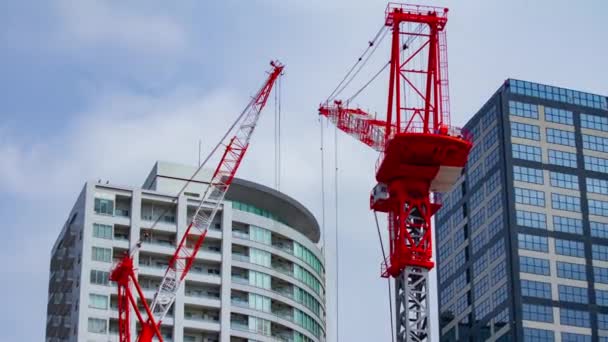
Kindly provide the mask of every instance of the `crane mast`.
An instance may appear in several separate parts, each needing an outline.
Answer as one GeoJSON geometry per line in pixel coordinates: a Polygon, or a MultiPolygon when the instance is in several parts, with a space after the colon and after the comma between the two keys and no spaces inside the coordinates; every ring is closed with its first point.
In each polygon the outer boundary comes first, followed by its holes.
{"type": "Polygon", "coordinates": [[[429,271],[433,268],[431,218],[442,205],[430,195],[449,191],[459,178],[468,158],[468,154],[472,146],[471,137],[461,130],[450,125],[447,62],[447,48],[445,32],[448,8],[390,3],[386,8],[384,25],[391,31],[388,93],[386,120],[379,120],[359,108],[350,108],[341,101],[322,104],[319,109],[319,114],[326,117],[340,129],[381,153],[376,168],[376,185],[371,192],[370,205],[372,211],[386,213],[388,218],[389,256],[381,264],[381,277],[394,277],[396,294],[395,303],[395,335],[398,342],[430,341],[429,271]]]}
{"type": "Polygon", "coordinates": [[[239,125],[234,135],[227,143],[221,159],[214,172],[205,190],[191,222],[185,231],[169,263],[167,270],[153,299],[152,304],[148,305],[137,280],[133,263],[133,255],[139,246],[140,242],[122,259],[112,271],[110,279],[118,284],[119,336],[119,342],[130,342],[130,305],[134,310],[141,326],[137,342],[151,342],[154,337],[162,342],[163,340],[159,327],[175,300],[178,291],[194,262],[197,254],[205,238],[207,231],[215,216],[223,204],[225,196],[233,179],[249,146],[250,140],[258,122],[261,112],[265,105],[275,82],[282,72],[284,66],[278,62],[271,62],[272,69],[265,83],[253,98],[241,115],[239,125]],[[136,299],[132,291],[132,284],[142,302],[145,313],[140,312],[136,299]],[[196,236],[196,240],[192,248],[188,247],[186,241],[189,236],[196,236]]]}

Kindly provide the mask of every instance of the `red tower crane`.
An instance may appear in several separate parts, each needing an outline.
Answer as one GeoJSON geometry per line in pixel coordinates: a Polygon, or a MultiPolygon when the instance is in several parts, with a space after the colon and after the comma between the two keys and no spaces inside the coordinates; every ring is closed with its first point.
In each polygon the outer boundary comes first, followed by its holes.
{"type": "MultiPolygon", "coordinates": [[[[325,116],[341,130],[353,136],[381,153],[376,168],[376,185],[371,193],[370,206],[373,211],[387,213],[388,217],[389,255],[382,263],[381,276],[395,278],[396,298],[396,332],[397,342],[430,340],[429,283],[429,272],[434,266],[432,250],[431,218],[441,205],[430,197],[432,192],[448,192],[458,179],[466,163],[472,144],[471,139],[459,129],[450,126],[447,62],[447,50],[445,30],[448,9],[435,7],[389,3],[385,15],[384,29],[390,29],[392,34],[389,71],[388,101],[386,119],[380,120],[360,109],[348,108],[348,102],[336,101],[323,103],[319,109],[320,115],[325,116]]],[[[370,47],[376,43],[372,40],[370,47]]]]}
{"type": "Polygon", "coordinates": [[[113,269],[110,275],[110,280],[116,282],[118,286],[118,326],[120,342],[130,342],[130,314],[133,309],[140,324],[141,329],[137,338],[137,342],[151,342],[155,337],[161,342],[163,338],[160,331],[160,324],[174,303],[177,292],[188,273],[205,238],[208,228],[222,205],[226,194],[232,181],[249,146],[250,140],[258,122],[260,114],[266,103],[275,82],[280,75],[284,67],[280,62],[271,62],[272,69],[269,73],[267,80],[239,117],[237,121],[238,127],[234,136],[225,142],[225,150],[202,197],[191,222],[185,231],[170,262],[159,287],[150,306],[146,300],[137,279],[136,269],[133,263],[133,256],[142,243],[139,243],[130,250],[113,269]],[[194,236],[196,241],[191,248],[186,242],[189,236],[194,236]],[[139,309],[137,301],[138,297],[143,307],[143,311],[139,309]]]}

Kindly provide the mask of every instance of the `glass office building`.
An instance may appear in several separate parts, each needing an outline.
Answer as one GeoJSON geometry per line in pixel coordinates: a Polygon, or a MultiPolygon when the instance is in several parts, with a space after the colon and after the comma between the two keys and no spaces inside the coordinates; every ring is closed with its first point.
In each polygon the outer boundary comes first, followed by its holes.
{"type": "Polygon", "coordinates": [[[443,196],[443,206],[435,217],[441,341],[608,341],[608,101],[606,97],[562,88],[508,79],[465,127],[473,134],[474,143],[465,172],[453,190],[443,196]]]}

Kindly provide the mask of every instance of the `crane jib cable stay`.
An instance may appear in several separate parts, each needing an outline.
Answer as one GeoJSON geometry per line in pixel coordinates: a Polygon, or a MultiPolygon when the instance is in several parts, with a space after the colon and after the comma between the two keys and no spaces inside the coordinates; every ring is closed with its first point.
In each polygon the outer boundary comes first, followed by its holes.
{"type": "MultiPolygon", "coordinates": [[[[340,130],[352,136],[380,153],[376,166],[375,185],[370,194],[370,210],[387,214],[388,232],[388,254],[381,263],[381,277],[395,279],[394,326],[394,336],[397,342],[430,341],[429,271],[433,268],[431,218],[442,205],[432,193],[448,192],[458,180],[465,165],[472,145],[472,138],[459,128],[450,126],[447,60],[446,26],[448,9],[429,6],[389,3],[385,11],[384,26],[391,31],[390,61],[345,102],[336,98],[359,72],[362,66],[355,70],[360,59],[329,97],[333,102],[326,101],[319,106],[319,114],[325,117],[340,130]],[[359,108],[349,108],[351,101],[358,96],[387,68],[389,73],[386,118],[380,119],[359,108]]],[[[384,249],[380,233],[381,250],[384,249]]]]}
{"type": "Polygon", "coordinates": [[[131,342],[130,312],[132,308],[140,325],[137,342],[150,342],[155,338],[162,342],[163,338],[159,326],[173,303],[182,283],[193,265],[197,254],[205,238],[208,229],[220,207],[249,146],[250,139],[257,125],[262,110],[265,106],[274,84],[281,74],[284,66],[277,61],[273,61],[267,80],[205,161],[178,194],[178,197],[201,169],[210,156],[219,149],[219,145],[226,145],[225,149],[196,209],[191,222],[186,229],[179,243],[150,306],[149,305],[138,282],[133,261],[134,254],[141,245],[141,241],[128,252],[111,271],[110,280],[117,283],[118,291],[118,329],[120,342],[131,342]],[[190,236],[196,239],[192,245],[186,242],[190,236]],[[236,127],[234,135],[226,141],[228,135],[236,127]],[[142,301],[143,311],[139,308],[137,298],[142,301]],[[135,293],[131,292],[134,286],[135,293]]]}

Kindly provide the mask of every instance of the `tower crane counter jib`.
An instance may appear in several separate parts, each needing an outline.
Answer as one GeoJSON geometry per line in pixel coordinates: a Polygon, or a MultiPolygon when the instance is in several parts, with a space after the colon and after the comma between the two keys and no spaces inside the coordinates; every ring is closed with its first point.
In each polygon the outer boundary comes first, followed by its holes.
{"type": "Polygon", "coordinates": [[[257,125],[261,112],[265,105],[275,82],[281,74],[284,67],[281,63],[273,61],[271,70],[266,81],[224,137],[221,144],[225,145],[225,150],[202,196],[191,222],[185,231],[169,263],[168,267],[150,306],[149,305],[138,282],[133,262],[133,256],[140,244],[133,248],[121,259],[110,275],[110,280],[116,282],[118,287],[118,326],[120,342],[130,342],[130,318],[131,308],[135,313],[141,327],[136,341],[143,342],[150,342],[155,338],[162,342],[163,338],[160,329],[160,324],[170,309],[175,300],[177,293],[193,264],[207,233],[209,227],[223,203],[224,198],[233,179],[249,146],[250,139],[257,125]],[[195,238],[195,243],[191,245],[186,243],[188,236],[195,238]],[[142,302],[143,310],[139,308],[137,298],[142,302]],[[226,139],[234,128],[235,132],[231,138],[226,139]],[[136,292],[132,293],[133,287],[136,292]]]}
{"type": "MultiPolygon", "coordinates": [[[[413,341],[428,341],[430,337],[429,284],[429,272],[434,266],[432,250],[431,218],[441,205],[430,200],[432,192],[448,192],[458,180],[466,163],[472,144],[471,139],[459,129],[450,126],[447,62],[447,48],[445,32],[448,9],[435,7],[389,3],[385,12],[384,28],[391,31],[388,93],[386,119],[379,120],[359,109],[352,109],[335,99],[334,92],[330,97],[333,103],[326,102],[320,106],[319,114],[326,117],[340,129],[381,153],[376,169],[376,185],[371,191],[370,206],[373,211],[386,213],[388,217],[389,255],[382,263],[381,276],[395,278],[396,300],[395,334],[398,342],[413,341]]],[[[353,81],[349,71],[347,84],[353,81]]],[[[365,51],[363,61],[370,60],[365,51]]],[[[345,89],[341,82],[336,89],[345,89]]],[[[363,86],[368,86],[373,79],[363,86]]]]}

